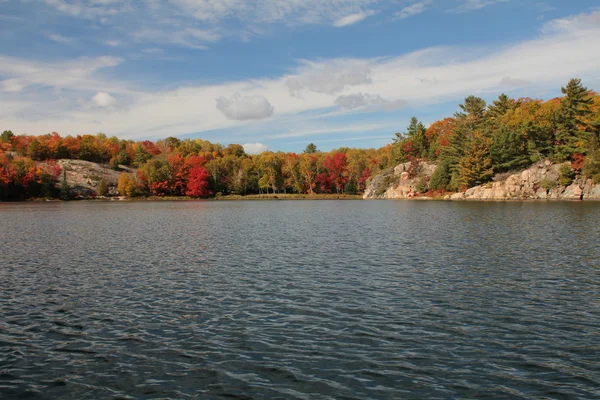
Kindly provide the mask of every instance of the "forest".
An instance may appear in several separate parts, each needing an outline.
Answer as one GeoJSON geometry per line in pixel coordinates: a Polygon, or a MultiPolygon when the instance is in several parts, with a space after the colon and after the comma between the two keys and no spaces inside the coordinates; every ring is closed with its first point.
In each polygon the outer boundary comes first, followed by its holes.
{"type": "Polygon", "coordinates": [[[354,194],[363,192],[368,179],[379,172],[403,162],[417,163],[424,161],[436,163],[437,168],[430,180],[423,185],[423,192],[428,194],[460,191],[492,180],[496,174],[523,169],[536,162],[548,159],[556,163],[571,162],[561,172],[561,181],[566,182],[578,177],[591,179],[600,184],[600,95],[586,88],[579,79],[571,79],[561,90],[563,96],[546,101],[528,98],[514,99],[502,94],[490,104],[475,95],[466,97],[455,114],[426,126],[414,116],[405,132],[390,135],[391,143],[379,149],[357,149],[344,147],[327,152],[320,151],[310,142],[301,154],[267,151],[257,155],[246,154],[240,144],[220,145],[200,139],[181,139],[170,137],[155,142],[125,140],[99,133],[63,137],[55,132],[42,136],[18,135],[7,129],[0,136],[0,200],[23,200],[33,198],[56,198],[69,199],[72,195],[57,160],[62,159],[84,160],[104,164],[121,173],[115,188],[101,185],[99,197],[110,193],[130,197],[157,196],[185,196],[200,198],[232,194],[295,193],[313,194],[326,193],[354,194]]]}

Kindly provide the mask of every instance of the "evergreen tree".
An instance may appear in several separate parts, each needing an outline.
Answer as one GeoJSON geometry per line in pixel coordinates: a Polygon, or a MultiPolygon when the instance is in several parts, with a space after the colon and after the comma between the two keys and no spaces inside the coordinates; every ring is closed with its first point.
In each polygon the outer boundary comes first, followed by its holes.
{"type": "Polygon", "coordinates": [[[488,109],[486,113],[489,118],[496,120],[505,115],[509,111],[515,108],[520,104],[513,99],[502,93],[492,104],[488,106],[488,109]]]}
{"type": "Polygon", "coordinates": [[[446,190],[450,184],[451,174],[450,169],[448,164],[444,162],[440,162],[437,166],[434,172],[431,177],[429,184],[432,190],[446,190]]]}
{"type": "Polygon", "coordinates": [[[489,150],[492,140],[477,131],[472,139],[467,142],[465,146],[464,156],[458,162],[456,170],[459,178],[460,185],[464,187],[470,187],[481,184],[489,180],[493,176],[492,160],[489,154],[489,150]]]}
{"type": "Polygon", "coordinates": [[[0,136],[0,141],[6,143],[11,143],[11,142],[14,137],[14,136],[13,132],[9,130],[4,130],[0,136]]]}
{"type": "Polygon", "coordinates": [[[412,141],[412,146],[414,153],[414,157],[422,158],[426,156],[428,151],[428,147],[427,138],[425,133],[426,129],[422,122],[419,122],[416,117],[412,117],[407,132],[407,138],[412,141]]]}
{"type": "Polygon", "coordinates": [[[574,153],[584,153],[589,138],[586,131],[588,127],[585,121],[586,117],[591,113],[591,105],[593,101],[589,92],[581,83],[581,79],[571,79],[566,86],[561,88],[561,92],[565,95],[561,101],[561,105],[558,111],[557,120],[557,130],[555,136],[557,144],[555,153],[557,160],[562,161],[568,160],[574,153]]]}
{"type": "Polygon", "coordinates": [[[528,139],[517,132],[506,127],[501,127],[492,133],[492,142],[490,148],[490,155],[496,172],[502,172],[527,167],[531,162],[531,154],[528,139]]]}
{"type": "Polygon", "coordinates": [[[304,151],[304,153],[308,154],[312,154],[317,152],[318,151],[317,146],[313,143],[309,143],[306,147],[304,151]]]}
{"type": "Polygon", "coordinates": [[[60,198],[63,200],[68,200],[70,197],[69,189],[70,190],[66,177],[66,170],[63,169],[63,177],[61,182],[60,191],[60,198]]]}
{"type": "Polygon", "coordinates": [[[461,119],[467,118],[475,122],[481,120],[485,116],[486,104],[485,100],[481,98],[472,95],[465,98],[464,103],[459,105],[462,111],[455,113],[455,118],[460,120],[461,119]]]}

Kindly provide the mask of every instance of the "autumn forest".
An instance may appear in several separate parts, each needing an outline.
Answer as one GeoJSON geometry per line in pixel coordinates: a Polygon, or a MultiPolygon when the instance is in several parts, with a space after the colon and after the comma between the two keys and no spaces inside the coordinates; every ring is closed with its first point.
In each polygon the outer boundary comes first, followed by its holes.
{"type": "Polygon", "coordinates": [[[121,173],[114,188],[101,181],[97,195],[102,196],[117,194],[129,197],[164,196],[185,196],[196,198],[233,194],[294,193],[317,194],[325,193],[356,194],[363,191],[370,177],[399,163],[427,161],[436,163],[437,167],[431,179],[424,183],[422,190],[426,195],[462,190],[492,180],[496,174],[525,168],[537,161],[548,159],[554,162],[569,162],[572,167],[560,172],[566,180],[579,176],[593,179],[595,183],[600,183],[600,95],[586,88],[579,79],[572,79],[561,89],[563,96],[546,101],[527,98],[513,99],[503,94],[489,104],[479,97],[467,96],[454,115],[432,123],[428,128],[414,116],[405,132],[389,136],[393,143],[378,149],[341,148],[323,153],[311,142],[301,154],[267,151],[257,155],[246,154],[242,145],[234,144],[225,146],[198,139],[180,139],[171,137],[155,142],[125,140],[100,134],[94,135],[62,136],[55,132],[43,136],[17,135],[7,129],[0,135],[0,200],[21,200],[33,198],[72,198],[73,194],[64,178],[64,172],[56,160],[63,159],[83,160],[106,165],[121,173]]]}

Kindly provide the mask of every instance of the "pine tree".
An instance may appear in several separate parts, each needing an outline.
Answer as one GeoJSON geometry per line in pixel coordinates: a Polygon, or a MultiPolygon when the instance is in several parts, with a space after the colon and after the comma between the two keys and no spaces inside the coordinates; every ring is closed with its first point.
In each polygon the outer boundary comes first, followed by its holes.
{"type": "Polygon", "coordinates": [[[487,114],[489,118],[496,120],[505,115],[509,111],[517,107],[520,103],[509,97],[506,94],[502,93],[492,104],[488,106],[487,114]]]}
{"type": "Polygon", "coordinates": [[[312,154],[317,152],[318,151],[317,146],[313,143],[309,143],[305,148],[304,153],[308,154],[312,154]]]}
{"type": "Polygon", "coordinates": [[[557,117],[557,129],[555,137],[557,143],[555,155],[558,161],[564,161],[569,159],[573,154],[585,152],[589,136],[586,131],[588,127],[585,121],[586,117],[591,113],[590,105],[594,102],[587,89],[581,84],[581,80],[574,78],[569,81],[566,87],[561,87],[561,92],[565,95],[562,100],[557,117]]]}
{"type": "Polygon", "coordinates": [[[492,160],[489,154],[489,148],[491,144],[491,139],[476,131],[472,140],[469,140],[465,145],[464,156],[458,162],[456,170],[458,174],[460,184],[465,187],[471,187],[488,181],[493,175],[492,160]]]}
{"type": "Polygon", "coordinates": [[[493,132],[492,137],[492,142],[490,148],[490,155],[496,172],[502,172],[526,167],[531,164],[531,156],[530,147],[527,138],[514,130],[504,127],[500,127],[493,132]]]}
{"type": "Polygon", "coordinates": [[[63,200],[68,200],[70,197],[69,189],[70,190],[66,177],[66,170],[63,169],[63,178],[61,182],[60,191],[60,198],[63,200]]]}
{"type": "Polygon", "coordinates": [[[427,138],[425,133],[426,129],[422,122],[419,122],[416,117],[412,117],[409,126],[407,130],[407,138],[412,141],[412,146],[414,150],[414,156],[421,158],[425,157],[428,151],[428,147],[427,138]]]}

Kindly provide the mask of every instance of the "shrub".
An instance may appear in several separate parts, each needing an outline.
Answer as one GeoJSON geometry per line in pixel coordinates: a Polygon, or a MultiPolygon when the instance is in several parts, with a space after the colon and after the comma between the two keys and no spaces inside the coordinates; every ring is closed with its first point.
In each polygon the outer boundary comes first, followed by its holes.
{"type": "Polygon", "coordinates": [[[108,193],[108,186],[105,180],[103,179],[101,179],[97,187],[97,195],[100,196],[106,196],[108,193]]]}
{"type": "Polygon", "coordinates": [[[552,180],[548,179],[543,179],[543,180],[539,182],[539,187],[544,189],[547,191],[548,191],[552,189],[556,186],[556,182],[552,180]]]}
{"type": "Polygon", "coordinates": [[[449,166],[445,163],[440,163],[437,167],[432,175],[430,180],[429,185],[432,190],[446,190],[448,185],[450,182],[450,173],[449,166]]]}
{"type": "Polygon", "coordinates": [[[378,187],[375,193],[378,197],[384,194],[390,186],[391,186],[397,181],[397,177],[395,175],[391,174],[385,176],[378,187]]]}
{"type": "Polygon", "coordinates": [[[559,183],[564,186],[566,186],[570,185],[573,181],[575,177],[575,173],[572,169],[569,164],[564,164],[559,168],[559,172],[560,176],[559,179],[559,183]]]}
{"type": "Polygon", "coordinates": [[[421,176],[418,180],[415,186],[416,191],[419,193],[425,193],[428,191],[429,187],[429,180],[427,176],[421,176]]]}

